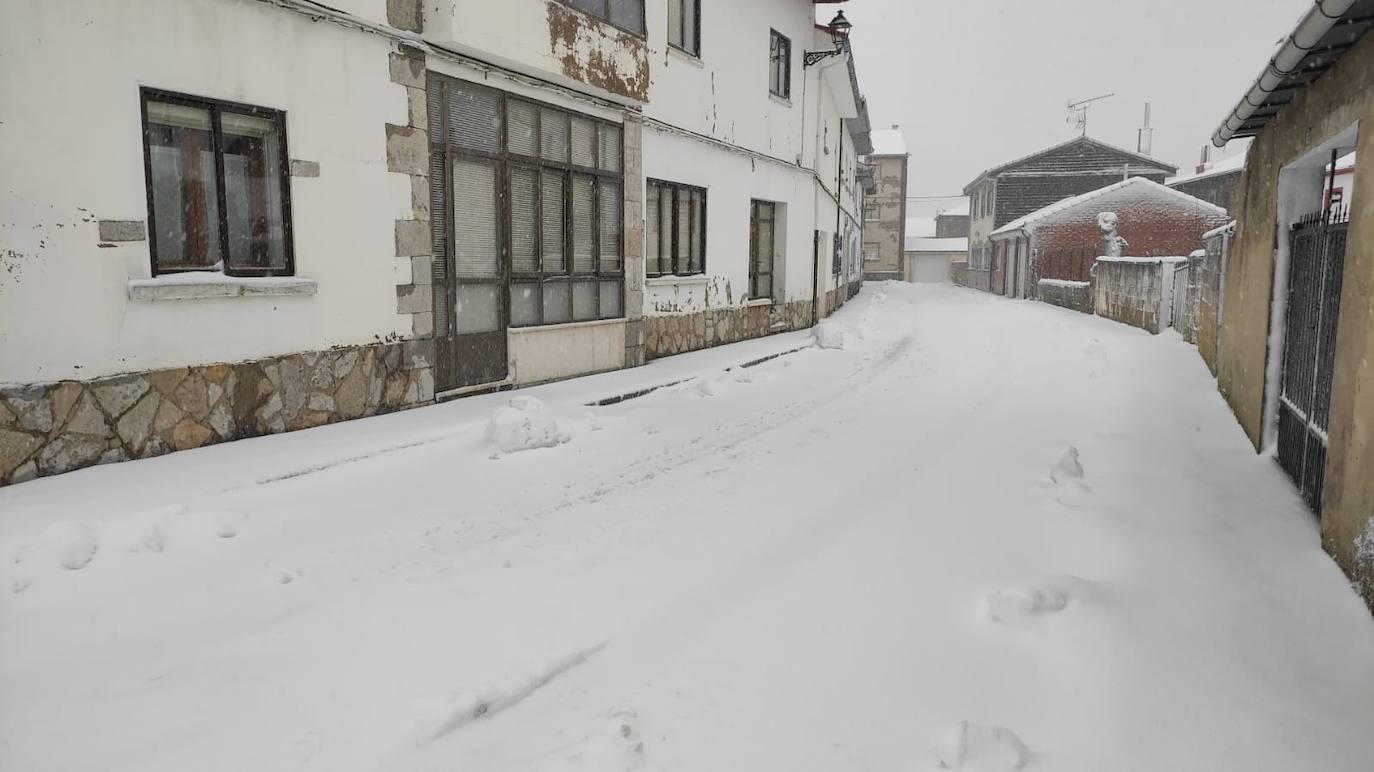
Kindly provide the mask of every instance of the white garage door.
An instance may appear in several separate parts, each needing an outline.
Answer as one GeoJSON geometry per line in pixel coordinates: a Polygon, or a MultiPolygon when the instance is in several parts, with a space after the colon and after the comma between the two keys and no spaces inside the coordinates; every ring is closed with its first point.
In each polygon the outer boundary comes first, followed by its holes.
{"type": "Polygon", "coordinates": [[[939,254],[930,255],[922,254],[916,254],[913,260],[912,281],[925,283],[949,282],[949,260],[945,255],[939,254]]]}

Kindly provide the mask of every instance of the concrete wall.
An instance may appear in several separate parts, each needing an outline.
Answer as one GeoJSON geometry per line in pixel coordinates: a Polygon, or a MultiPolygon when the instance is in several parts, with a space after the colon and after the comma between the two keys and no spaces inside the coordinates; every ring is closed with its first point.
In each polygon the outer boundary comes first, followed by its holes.
{"type": "MultiPolygon", "coordinates": [[[[1224,340],[1217,368],[1219,387],[1252,441],[1259,447],[1264,430],[1265,375],[1274,269],[1274,238],[1280,223],[1280,171],[1358,123],[1356,149],[1366,158],[1374,157],[1374,91],[1366,86],[1374,80],[1374,36],[1368,36],[1342,57],[1339,64],[1297,95],[1254,141],[1249,150],[1237,210],[1237,231],[1228,260],[1222,316],[1224,340]]],[[[1346,192],[1351,211],[1335,357],[1330,418],[1330,446],[1324,483],[1322,529],[1323,543],[1374,606],[1374,548],[1369,547],[1369,522],[1374,513],[1374,371],[1374,174],[1356,174],[1352,193],[1346,192]]]]}

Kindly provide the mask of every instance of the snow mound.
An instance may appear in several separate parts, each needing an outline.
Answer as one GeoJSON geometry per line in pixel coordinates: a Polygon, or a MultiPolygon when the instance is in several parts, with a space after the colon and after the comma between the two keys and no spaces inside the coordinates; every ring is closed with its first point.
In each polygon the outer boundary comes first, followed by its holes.
{"type": "Polygon", "coordinates": [[[723,386],[722,379],[718,377],[699,378],[694,387],[694,391],[701,396],[712,397],[719,395],[722,391],[723,386]]]}
{"type": "Polygon", "coordinates": [[[1084,470],[1079,460],[1079,452],[1076,447],[1070,445],[1051,470],[1050,477],[1055,483],[1062,483],[1080,480],[1084,478],[1084,470]]]}
{"type": "Polygon", "coordinates": [[[1063,591],[1050,588],[1014,588],[995,591],[987,594],[983,600],[983,615],[991,621],[1001,624],[1015,626],[1027,626],[1040,617],[1063,610],[1068,605],[1068,597],[1063,591]]]}
{"type": "Polygon", "coordinates": [[[487,426],[486,438],[502,452],[511,453],[539,448],[552,447],[569,441],[569,435],[561,430],[557,420],[541,400],[528,396],[520,396],[510,400],[508,404],[494,411],[487,426]]]}
{"type": "Polygon", "coordinates": [[[45,531],[44,538],[53,551],[59,566],[71,570],[80,570],[91,562],[99,548],[99,539],[96,530],[89,524],[70,522],[52,524],[45,531]]]}
{"type": "Polygon", "coordinates": [[[824,349],[845,349],[845,329],[832,321],[825,321],[813,327],[813,337],[818,347],[824,349]]]}
{"type": "Polygon", "coordinates": [[[945,735],[937,750],[938,768],[971,772],[999,772],[1022,769],[1031,755],[1021,739],[1012,730],[999,726],[988,726],[962,721],[945,735]]]}

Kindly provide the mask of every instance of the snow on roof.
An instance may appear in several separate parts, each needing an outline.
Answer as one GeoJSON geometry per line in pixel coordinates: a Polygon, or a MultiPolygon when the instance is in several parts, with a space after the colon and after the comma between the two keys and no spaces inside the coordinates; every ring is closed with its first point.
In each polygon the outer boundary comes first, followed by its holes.
{"type": "Polygon", "coordinates": [[[936,233],[936,222],[935,218],[927,217],[911,217],[906,220],[905,234],[908,239],[915,237],[933,237],[936,233]]]}
{"type": "Polygon", "coordinates": [[[908,155],[901,129],[876,129],[871,132],[871,140],[874,150],[868,155],[877,156],[908,155]]]}
{"type": "Polygon", "coordinates": [[[968,248],[968,238],[940,238],[914,237],[908,236],[905,245],[905,252],[966,252],[968,248]]]}
{"type": "Polygon", "coordinates": [[[1209,210],[1221,215],[1228,214],[1225,209],[1153,181],[1143,177],[1132,177],[1115,184],[1073,197],[1067,198],[1011,222],[993,231],[991,237],[1023,230],[1028,226],[1036,222],[1098,197],[1130,187],[1141,187],[1141,193],[1154,192],[1162,192],[1181,201],[1209,210]]]}
{"type": "Polygon", "coordinates": [[[1210,167],[1202,171],[1176,177],[1167,181],[1169,186],[1181,183],[1194,181],[1231,172],[1243,170],[1247,153],[1242,152],[1212,163],[1210,167]]]}
{"type": "Polygon", "coordinates": [[[960,202],[948,209],[943,210],[938,213],[939,215],[958,216],[968,216],[970,213],[970,203],[968,197],[962,197],[960,202]]]}
{"type": "Polygon", "coordinates": [[[984,170],[964,187],[965,194],[982,179],[998,175],[1008,168],[1054,152],[1080,142],[1092,144],[1105,149],[1130,156],[1148,164],[1154,165],[1163,170],[1172,170],[1176,173],[1178,168],[1151,156],[1128,150],[1085,135],[1081,135],[1065,141],[1033,152],[984,170]]]}

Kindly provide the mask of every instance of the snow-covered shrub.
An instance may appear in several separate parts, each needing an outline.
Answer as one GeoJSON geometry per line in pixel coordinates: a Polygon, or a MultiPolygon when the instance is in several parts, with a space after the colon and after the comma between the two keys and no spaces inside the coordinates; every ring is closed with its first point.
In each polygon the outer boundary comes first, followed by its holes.
{"type": "Polygon", "coordinates": [[[502,452],[509,453],[538,448],[552,447],[566,442],[570,439],[569,435],[561,430],[557,420],[541,400],[528,396],[511,398],[508,404],[496,410],[490,418],[485,437],[502,452]]]}

